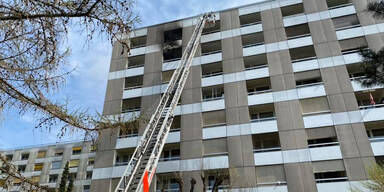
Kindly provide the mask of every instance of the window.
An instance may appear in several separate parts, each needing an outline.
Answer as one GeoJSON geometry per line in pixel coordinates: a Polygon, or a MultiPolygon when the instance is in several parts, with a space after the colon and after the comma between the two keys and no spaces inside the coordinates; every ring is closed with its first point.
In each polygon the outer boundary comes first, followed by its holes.
{"type": "Polygon", "coordinates": [[[223,73],[223,69],[222,62],[216,62],[214,63],[213,63],[201,65],[202,75],[203,79],[205,77],[208,77],[220,75],[223,73]]]}
{"type": "Polygon", "coordinates": [[[352,15],[345,16],[334,18],[332,18],[333,24],[335,29],[337,30],[349,28],[360,26],[360,23],[356,14],[354,14],[352,15]]]}
{"type": "Polygon", "coordinates": [[[343,54],[353,52],[357,52],[360,48],[364,48],[368,47],[368,45],[365,37],[363,36],[364,37],[360,37],[349,39],[339,41],[340,46],[343,54]]]}
{"type": "Polygon", "coordinates": [[[281,7],[282,16],[284,17],[293,15],[300,14],[304,12],[303,4],[301,3],[299,4],[291,5],[289,6],[281,7]]]}
{"type": "Polygon", "coordinates": [[[46,156],[46,151],[39,151],[37,155],[37,158],[45,158],[46,156]]]}
{"type": "Polygon", "coordinates": [[[69,168],[75,168],[79,166],[80,162],[80,160],[78,159],[72,159],[74,160],[70,160],[69,164],[69,168]]]}
{"type": "Polygon", "coordinates": [[[175,70],[170,70],[166,71],[163,71],[162,74],[162,83],[164,84],[169,83],[172,77],[175,70]]]}
{"type": "Polygon", "coordinates": [[[135,37],[130,39],[130,44],[131,42],[130,47],[132,49],[146,46],[146,44],[147,36],[141,36],[139,37],[135,37]]]}
{"type": "Polygon", "coordinates": [[[308,139],[308,148],[317,147],[329,146],[338,145],[338,143],[335,129],[333,128],[335,127],[324,127],[322,128],[318,128],[306,129],[306,131],[308,139]]]}
{"type": "Polygon", "coordinates": [[[320,70],[314,70],[310,71],[300,72],[294,74],[296,83],[296,87],[310,86],[318,84],[322,82],[322,80],[320,70]]]}
{"type": "Polygon", "coordinates": [[[203,29],[202,34],[208,34],[218,32],[220,31],[221,24],[220,26],[220,20],[217,20],[213,23],[206,23],[206,24],[203,29]]]}
{"type": "Polygon", "coordinates": [[[256,167],[256,178],[257,184],[268,184],[281,183],[285,183],[286,179],[285,175],[284,166],[282,165],[273,165],[269,166],[260,166],[256,167]]]}
{"type": "Polygon", "coordinates": [[[253,145],[254,151],[255,153],[258,152],[273,151],[280,150],[280,141],[278,133],[266,133],[264,134],[258,134],[252,135],[253,145]]]}
{"type": "Polygon", "coordinates": [[[49,175],[49,183],[56,183],[58,179],[58,175],[54,174],[56,175],[49,175]]]}
{"type": "Polygon", "coordinates": [[[206,43],[202,43],[201,46],[201,52],[203,56],[206,55],[217,53],[221,52],[221,42],[219,39],[218,41],[214,41],[206,43]]]}
{"type": "Polygon", "coordinates": [[[328,102],[327,97],[317,97],[315,98],[301,99],[300,101],[301,111],[302,109],[302,114],[305,115],[317,113],[326,113],[330,112],[330,110],[328,102]]]}
{"type": "Polygon", "coordinates": [[[215,139],[203,140],[203,145],[204,155],[207,156],[220,155],[227,154],[228,152],[227,143],[227,139],[225,138],[221,138],[219,139],[215,139]]]}
{"type": "Polygon", "coordinates": [[[310,30],[308,24],[306,23],[304,24],[296,25],[287,27],[285,28],[286,34],[288,39],[292,39],[301,37],[308,36],[310,34],[310,30]]]}
{"type": "Polygon", "coordinates": [[[52,164],[51,169],[60,169],[62,164],[62,162],[60,161],[53,161],[52,164]]]}
{"type": "Polygon", "coordinates": [[[141,107],[141,98],[139,97],[135,98],[125,99],[122,100],[122,113],[126,113],[131,112],[140,111],[141,107]]]}
{"type": "Polygon", "coordinates": [[[172,122],[172,124],[170,128],[170,132],[179,131],[181,127],[181,117],[180,115],[178,116],[174,116],[174,118],[172,122]]]}
{"type": "Polygon", "coordinates": [[[143,77],[141,74],[140,76],[128,77],[125,78],[125,82],[124,87],[125,90],[133,89],[142,87],[143,83],[143,77]]]}
{"type": "Polygon", "coordinates": [[[260,105],[250,106],[249,109],[249,113],[251,121],[252,122],[258,122],[263,121],[274,120],[275,119],[274,110],[274,105],[272,104],[263,104],[265,105],[260,105]]]}
{"type": "Polygon", "coordinates": [[[86,176],[87,181],[88,180],[92,179],[92,171],[87,171],[86,176]]]}
{"type": "Polygon", "coordinates": [[[88,161],[88,166],[93,166],[94,164],[94,158],[89,158],[88,161]]]}
{"type": "Polygon", "coordinates": [[[138,132],[139,126],[140,121],[138,120],[134,120],[136,121],[133,121],[128,124],[126,124],[126,127],[122,128],[120,128],[119,137],[122,138],[138,136],[138,132]]]}
{"type": "Polygon", "coordinates": [[[28,160],[29,156],[29,153],[25,153],[21,154],[21,160],[28,160]]]}
{"type": "Polygon", "coordinates": [[[261,93],[270,92],[271,90],[270,83],[270,79],[268,78],[261,78],[259,79],[247,80],[246,83],[248,95],[260,94],[261,93]]]}
{"type": "Polygon", "coordinates": [[[133,68],[140,67],[144,66],[145,62],[145,55],[141,55],[137,56],[133,56],[128,58],[128,67],[126,68],[133,68]]]}
{"type": "Polygon", "coordinates": [[[296,62],[313,59],[316,58],[316,54],[313,45],[309,46],[301,47],[297,48],[289,49],[289,51],[291,58],[292,62],[296,62]]]}
{"type": "Polygon", "coordinates": [[[212,100],[223,99],[224,97],[224,86],[222,85],[215,85],[217,86],[203,87],[202,90],[202,95],[203,101],[208,101],[212,100]]]}
{"type": "Polygon", "coordinates": [[[183,39],[182,38],[182,28],[177,28],[179,29],[168,30],[170,31],[164,31],[164,42],[171,42],[179,40],[183,39]]]}
{"type": "Polygon", "coordinates": [[[240,23],[241,27],[250,26],[248,25],[253,25],[261,23],[261,17],[260,12],[255,12],[257,13],[254,13],[243,15],[240,16],[240,23]]]}
{"type": "Polygon", "coordinates": [[[26,165],[18,165],[17,167],[19,172],[25,172],[26,168],[26,165]]]}
{"type": "Polygon", "coordinates": [[[116,161],[115,166],[118,166],[127,165],[130,160],[131,156],[132,156],[133,152],[128,154],[126,152],[124,153],[118,153],[116,157],[116,161]]]}
{"type": "Polygon", "coordinates": [[[220,111],[205,112],[202,114],[203,120],[203,127],[208,127],[215,126],[224,125],[226,124],[226,120],[225,111],[223,110],[218,110],[220,111]]]}
{"type": "Polygon", "coordinates": [[[174,175],[170,174],[159,174],[157,175],[158,177],[156,186],[157,190],[155,191],[162,191],[169,192],[180,191],[179,189],[179,185],[177,181],[177,180],[174,175]]]}
{"type": "Polygon", "coordinates": [[[267,59],[267,55],[265,54],[261,54],[252,56],[245,57],[243,58],[244,62],[244,66],[246,70],[250,70],[260,68],[266,67],[268,62],[267,59]]]}
{"type": "Polygon", "coordinates": [[[368,137],[372,140],[375,140],[376,138],[382,140],[380,139],[384,138],[384,121],[375,121],[373,122],[365,123],[365,129],[366,127],[368,137]]]}
{"type": "Polygon", "coordinates": [[[34,171],[42,171],[43,167],[43,163],[36,163],[34,166],[34,171]]]}
{"type": "Polygon", "coordinates": [[[72,155],[76,155],[81,154],[82,148],[81,146],[76,146],[78,147],[73,147],[72,150],[72,155]]]}
{"type": "Polygon", "coordinates": [[[243,47],[248,47],[255,46],[259,45],[264,44],[264,37],[263,32],[257,32],[259,33],[255,33],[244,35],[241,36],[242,42],[243,47]]]}
{"type": "Polygon", "coordinates": [[[40,176],[33,176],[31,179],[31,181],[35,183],[39,183],[40,181],[40,176]]]}
{"type": "Polygon", "coordinates": [[[56,157],[64,155],[63,154],[64,150],[63,149],[59,149],[55,151],[55,155],[56,157]]]}
{"type": "Polygon", "coordinates": [[[348,5],[353,2],[350,0],[328,0],[326,1],[329,8],[331,9],[336,8],[342,6],[348,5]]]}
{"type": "Polygon", "coordinates": [[[84,185],[83,188],[83,192],[89,192],[90,190],[90,185],[84,185]]]}
{"type": "Polygon", "coordinates": [[[13,154],[6,154],[5,157],[8,161],[12,161],[13,157],[13,154]]]}
{"type": "Polygon", "coordinates": [[[181,45],[179,46],[174,46],[168,47],[163,49],[163,58],[164,62],[169,62],[181,59],[182,55],[182,49],[181,45]]]}
{"type": "Polygon", "coordinates": [[[346,181],[347,179],[344,164],[342,160],[333,160],[331,161],[324,161],[312,162],[314,175],[315,175],[315,179],[317,183],[332,182],[342,181],[346,181]]]}
{"type": "Polygon", "coordinates": [[[163,161],[167,161],[178,160],[180,159],[180,145],[178,144],[165,144],[164,148],[162,152],[161,159],[159,160],[163,161]]]}

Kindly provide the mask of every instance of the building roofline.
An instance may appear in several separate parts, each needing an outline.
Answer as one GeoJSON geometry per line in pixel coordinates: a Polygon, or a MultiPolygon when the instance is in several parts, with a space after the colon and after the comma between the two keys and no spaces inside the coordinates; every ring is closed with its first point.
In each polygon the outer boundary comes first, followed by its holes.
{"type": "MultiPolygon", "coordinates": [[[[192,16],[179,19],[177,19],[169,21],[159,23],[151,25],[141,26],[143,27],[134,28],[133,32],[137,30],[144,29],[150,27],[159,26],[157,25],[162,25],[170,23],[177,22],[189,19],[195,18],[203,14],[204,13],[202,13],[192,16]]],[[[233,7],[225,9],[214,11],[213,12],[213,13],[217,13],[225,11],[234,10],[232,9],[237,9],[250,6],[256,5],[269,2],[278,1],[276,0],[265,0],[260,2],[254,3],[252,3],[244,5],[233,7]]]]}
{"type": "Polygon", "coordinates": [[[72,141],[67,141],[52,143],[41,144],[31,145],[22,146],[9,148],[0,148],[0,152],[4,152],[18,150],[30,149],[35,148],[39,148],[53,146],[58,145],[73,144],[86,142],[90,142],[90,140],[70,140],[72,141]]]}

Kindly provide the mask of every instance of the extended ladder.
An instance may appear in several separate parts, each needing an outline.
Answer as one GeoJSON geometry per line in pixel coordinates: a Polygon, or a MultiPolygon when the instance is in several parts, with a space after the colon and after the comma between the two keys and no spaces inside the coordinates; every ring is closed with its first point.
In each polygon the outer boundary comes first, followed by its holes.
{"type": "Polygon", "coordinates": [[[212,14],[205,14],[199,18],[199,22],[197,23],[191,38],[186,47],[180,62],[173,75],[166,90],[161,99],[159,104],[151,118],[138,145],[135,150],[129,163],[114,192],[141,192],[143,185],[143,180],[145,172],[148,172],[148,182],[150,183],[155,173],[158,162],[172,123],[174,115],[174,110],[178,102],[190,71],[192,60],[196,52],[204,26],[208,22],[214,22],[214,18],[212,14]]]}

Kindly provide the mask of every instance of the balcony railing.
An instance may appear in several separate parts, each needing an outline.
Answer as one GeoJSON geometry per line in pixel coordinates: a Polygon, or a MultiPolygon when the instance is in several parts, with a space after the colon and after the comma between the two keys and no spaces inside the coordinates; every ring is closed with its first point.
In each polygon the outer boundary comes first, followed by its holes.
{"type": "Polygon", "coordinates": [[[117,162],[116,161],[115,166],[123,166],[128,165],[129,161],[125,162],[117,162]]]}
{"type": "Polygon", "coordinates": [[[304,113],[302,114],[303,116],[316,115],[329,113],[332,111],[328,110],[322,110],[324,111],[319,111],[304,113]]]}
{"type": "Polygon", "coordinates": [[[123,135],[119,135],[118,139],[119,138],[124,138],[137,137],[138,136],[137,132],[136,134],[131,134],[123,135]]]}
{"type": "Polygon", "coordinates": [[[203,75],[202,74],[202,78],[210,77],[214,76],[218,76],[223,74],[223,72],[212,72],[214,73],[210,73],[203,75]]]}
{"type": "Polygon", "coordinates": [[[262,45],[265,43],[263,42],[260,42],[251,44],[245,45],[243,45],[243,49],[244,48],[252,47],[262,45]]]}
{"type": "Polygon", "coordinates": [[[220,96],[207,98],[203,98],[203,102],[211,101],[224,99],[224,95],[220,96]]]}
{"type": "Polygon", "coordinates": [[[265,121],[276,120],[276,117],[265,117],[267,118],[263,118],[251,119],[251,122],[261,122],[265,121]]]}
{"type": "Polygon", "coordinates": [[[136,108],[132,109],[122,109],[122,113],[128,113],[133,112],[137,112],[141,110],[141,108],[136,108]]]}
{"type": "Polygon", "coordinates": [[[308,34],[303,34],[289,37],[287,37],[287,40],[295,39],[305,37],[310,36],[310,33],[306,33],[308,34]]]}
{"type": "Polygon", "coordinates": [[[272,89],[270,89],[266,90],[256,91],[248,92],[248,95],[253,95],[265,93],[270,92],[272,92],[272,89]]]}
{"type": "Polygon", "coordinates": [[[307,146],[310,148],[322,147],[335,146],[339,145],[339,142],[327,142],[329,143],[324,143],[310,144],[307,146]]]}
{"type": "Polygon", "coordinates": [[[361,27],[361,24],[356,24],[354,25],[346,26],[344,27],[336,28],[335,31],[339,31],[353,28],[361,27]]]}
{"type": "Polygon", "coordinates": [[[132,66],[128,65],[127,68],[128,69],[141,67],[144,67],[144,64],[140,64],[136,65],[130,65],[132,66]]]}
{"type": "Polygon", "coordinates": [[[331,178],[319,179],[315,179],[317,183],[323,183],[332,182],[336,182],[347,181],[348,179],[348,177],[338,177],[336,178],[331,178]]]}
{"type": "Polygon", "coordinates": [[[266,64],[261,64],[263,65],[259,65],[248,67],[246,67],[245,70],[250,70],[264,68],[268,67],[268,65],[266,64]]]}
{"type": "Polygon", "coordinates": [[[380,108],[384,107],[384,104],[376,104],[374,105],[369,105],[363,106],[359,106],[359,109],[367,109],[380,108]]]}
{"type": "Polygon", "coordinates": [[[256,153],[268,152],[277,151],[281,151],[281,147],[275,147],[271,148],[267,148],[259,149],[254,149],[253,152],[256,153]]]}
{"type": "Polygon", "coordinates": [[[369,140],[371,142],[380,142],[384,141],[384,136],[377,136],[375,137],[370,137],[369,140]]]}
{"type": "Polygon", "coordinates": [[[294,63],[306,61],[317,59],[317,57],[315,56],[311,56],[313,57],[309,57],[298,59],[292,60],[292,63],[294,63]]]}
{"type": "Polygon", "coordinates": [[[255,25],[263,23],[261,22],[263,21],[259,21],[255,22],[249,23],[241,25],[239,26],[241,27],[245,27],[255,25]]]}
{"type": "Polygon", "coordinates": [[[142,88],[142,85],[135,85],[137,86],[125,87],[124,90],[130,90],[135,89],[142,88]]]}
{"type": "Polygon", "coordinates": [[[165,157],[159,159],[159,161],[171,161],[180,160],[180,159],[179,155],[178,157],[167,157],[163,158],[165,157]]]}
{"type": "Polygon", "coordinates": [[[346,3],[348,4],[343,4],[330,7],[329,6],[329,10],[334,9],[335,9],[348,6],[352,5],[353,7],[353,3],[346,3]]]}
{"type": "Polygon", "coordinates": [[[324,83],[322,82],[314,82],[316,83],[311,83],[299,85],[296,85],[296,88],[310,87],[311,86],[321,85],[324,83]]]}
{"type": "Polygon", "coordinates": [[[213,54],[220,53],[223,51],[221,50],[216,50],[218,51],[214,51],[203,53],[202,52],[202,56],[210,55],[213,54]]]}
{"type": "Polygon", "coordinates": [[[204,157],[208,157],[221,156],[228,155],[228,152],[220,152],[216,153],[204,154],[204,157]]]}

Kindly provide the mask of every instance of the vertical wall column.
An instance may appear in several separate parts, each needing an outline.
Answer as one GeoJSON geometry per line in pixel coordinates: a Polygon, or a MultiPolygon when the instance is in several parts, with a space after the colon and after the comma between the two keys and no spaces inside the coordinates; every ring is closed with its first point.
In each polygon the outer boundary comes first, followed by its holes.
{"type": "MultiPolygon", "coordinates": [[[[238,188],[250,188],[256,186],[256,178],[254,162],[252,137],[250,134],[245,136],[235,136],[227,137],[227,141],[229,161],[229,168],[231,187],[238,188]]],[[[241,82],[224,83],[224,88],[226,112],[226,123],[229,128],[235,130],[227,130],[236,132],[241,130],[239,124],[249,123],[249,114],[247,98],[246,81],[239,81],[241,82]]],[[[241,36],[237,36],[230,38],[222,39],[222,48],[223,62],[222,60],[224,74],[234,73],[244,71],[244,65],[243,61],[241,36]]],[[[236,10],[225,11],[220,13],[221,25],[221,31],[223,31],[240,28],[240,22],[237,8],[236,10]]]]}
{"type": "MultiPolygon", "coordinates": [[[[335,128],[340,145],[344,163],[349,180],[363,180],[367,179],[365,171],[365,167],[372,159],[373,154],[363,123],[353,123],[355,124],[337,125],[335,128]]],[[[346,66],[337,66],[335,67],[329,67],[320,69],[331,112],[335,113],[359,110],[353,89],[351,84],[346,66]]],[[[337,39],[331,18],[325,20],[310,22],[309,25],[317,57],[320,59],[330,57],[338,56],[342,55],[340,46],[337,39]]],[[[320,12],[328,9],[325,0],[305,0],[303,4],[307,7],[316,3],[318,7],[315,11],[320,12]]],[[[341,117],[345,119],[349,117],[341,117]]]]}
{"type": "MultiPolygon", "coordinates": [[[[289,100],[291,101],[276,102],[274,104],[278,125],[278,129],[280,140],[282,150],[292,150],[308,148],[307,143],[307,137],[304,126],[299,100],[289,100]]],[[[284,50],[280,51],[267,53],[272,89],[274,91],[280,91],[292,89],[296,88],[294,75],[290,55],[288,50],[284,50]]],[[[314,179],[314,177],[311,162],[301,162],[297,163],[285,163],[284,166],[289,191],[301,192],[312,191],[318,191],[314,179]]],[[[263,24],[265,43],[272,43],[287,40],[283,23],[282,16],[280,9],[276,8],[277,9],[266,10],[261,13],[263,24]]]]}

